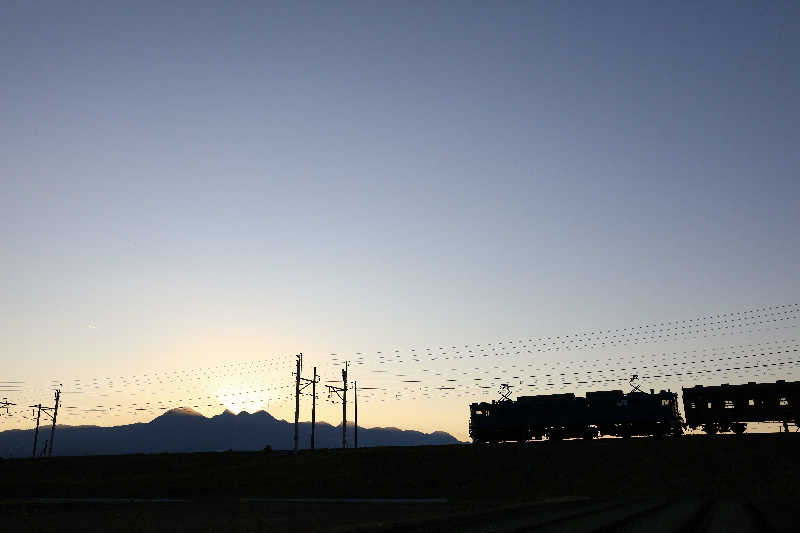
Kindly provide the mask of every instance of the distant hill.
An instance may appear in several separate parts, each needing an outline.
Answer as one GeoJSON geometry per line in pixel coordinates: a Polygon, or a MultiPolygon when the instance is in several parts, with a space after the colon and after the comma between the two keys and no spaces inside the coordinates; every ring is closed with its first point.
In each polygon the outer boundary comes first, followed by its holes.
{"type": "MultiPolygon", "coordinates": [[[[110,427],[90,426],[57,426],[53,455],[81,455],[147,453],[237,450],[260,450],[269,445],[275,450],[293,448],[293,423],[277,419],[264,411],[234,414],[230,411],[208,418],[189,408],[177,408],[168,411],[149,422],[110,427]]],[[[460,442],[449,434],[441,431],[430,433],[392,428],[358,428],[359,447],[451,444],[460,442]]],[[[22,457],[31,455],[34,430],[9,430],[0,432],[0,457],[22,457]]],[[[341,425],[335,426],[322,422],[316,422],[316,448],[341,448],[341,425]]],[[[310,447],[310,422],[300,423],[299,436],[300,448],[310,447]]],[[[49,436],[49,428],[40,429],[39,448],[49,436]]],[[[348,446],[353,443],[353,427],[348,423],[348,446]]]]}

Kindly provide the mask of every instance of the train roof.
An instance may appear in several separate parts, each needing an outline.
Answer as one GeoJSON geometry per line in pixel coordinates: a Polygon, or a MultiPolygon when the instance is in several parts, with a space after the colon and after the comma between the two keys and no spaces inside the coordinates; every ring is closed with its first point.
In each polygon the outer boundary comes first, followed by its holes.
{"type": "Polygon", "coordinates": [[[620,397],[624,395],[624,392],[621,390],[609,390],[607,391],[597,391],[587,392],[586,395],[587,398],[594,398],[615,397],[620,397]]]}
{"type": "Polygon", "coordinates": [[[560,394],[537,395],[531,396],[518,396],[517,401],[526,403],[529,402],[543,402],[565,400],[571,400],[575,398],[575,393],[564,393],[560,394]]]}
{"type": "Polygon", "coordinates": [[[696,385],[692,387],[687,387],[681,388],[684,394],[726,391],[767,390],[774,389],[779,390],[800,388],[800,381],[788,382],[784,380],[778,380],[775,382],[762,383],[750,382],[743,384],[733,384],[735,385],[725,384],[710,386],[696,385]]]}

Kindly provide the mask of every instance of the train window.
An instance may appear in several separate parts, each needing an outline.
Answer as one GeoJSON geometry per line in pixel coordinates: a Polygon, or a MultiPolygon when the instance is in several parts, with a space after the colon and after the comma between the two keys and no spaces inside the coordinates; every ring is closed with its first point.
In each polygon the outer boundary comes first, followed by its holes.
{"type": "Polygon", "coordinates": [[[662,406],[666,406],[670,405],[670,400],[668,399],[662,399],[661,404],[662,406]]]}
{"type": "Polygon", "coordinates": [[[707,408],[710,409],[712,408],[712,402],[708,402],[707,404],[707,408]]]}
{"type": "Polygon", "coordinates": [[[692,402],[690,404],[690,409],[695,409],[695,404],[696,403],[692,402]]]}
{"type": "Polygon", "coordinates": [[[781,398],[779,398],[779,406],[788,406],[789,404],[787,398],[783,397],[781,398]]]}
{"type": "Polygon", "coordinates": [[[748,399],[748,405],[751,406],[755,406],[755,402],[754,399],[750,399],[749,401],[748,399]]]}
{"type": "Polygon", "coordinates": [[[733,401],[731,400],[725,400],[724,403],[724,408],[729,409],[733,409],[735,406],[733,401]]]}

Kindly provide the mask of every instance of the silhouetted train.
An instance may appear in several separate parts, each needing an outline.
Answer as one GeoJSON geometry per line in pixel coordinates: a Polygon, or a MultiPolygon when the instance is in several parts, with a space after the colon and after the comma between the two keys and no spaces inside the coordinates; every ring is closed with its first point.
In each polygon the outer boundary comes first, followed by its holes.
{"type": "Polygon", "coordinates": [[[760,422],[771,421],[800,424],[800,382],[787,383],[779,380],[776,384],[762,384],[750,383],[746,385],[683,388],[683,399],[687,422],[683,421],[678,408],[678,395],[668,390],[656,393],[651,389],[650,394],[637,390],[626,394],[620,390],[589,392],[582,398],[571,393],[517,397],[516,402],[506,396],[503,400],[470,404],[469,434],[475,443],[510,441],[524,442],[533,439],[593,438],[597,436],[681,436],[685,427],[702,427],[708,434],[723,431],[745,432],[747,422],[760,422]]]}
{"type": "Polygon", "coordinates": [[[686,425],[694,429],[699,427],[709,434],[731,431],[740,434],[746,430],[746,422],[783,422],[786,431],[790,421],[800,427],[800,382],[788,382],[780,380],[775,383],[760,383],[751,382],[742,385],[698,386],[682,389],[686,425]]]}
{"type": "Polygon", "coordinates": [[[648,394],[639,390],[626,394],[620,390],[587,392],[586,397],[577,397],[571,393],[519,397],[516,401],[506,399],[499,401],[476,403],[470,406],[470,435],[475,443],[509,441],[523,442],[532,439],[594,438],[595,436],[608,435],[627,437],[637,435],[671,435],[681,433],[683,425],[678,411],[677,394],[669,391],[648,394]]]}

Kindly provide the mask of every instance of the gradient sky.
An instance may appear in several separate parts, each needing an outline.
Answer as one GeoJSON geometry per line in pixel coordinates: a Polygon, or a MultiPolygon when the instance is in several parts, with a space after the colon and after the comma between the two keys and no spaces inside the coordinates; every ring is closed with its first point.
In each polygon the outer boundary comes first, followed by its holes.
{"type": "MultiPolygon", "coordinates": [[[[800,302],[800,102],[800,4],[772,2],[667,3],[657,2],[192,2],[4,2],[0,10],[0,338],[4,378],[33,384],[191,368],[268,358],[285,361],[268,379],[289,381],[294,352],[307,353],[307,367],[328,365],[327,380],[339,377],[330,355],[425,346],[462,345],[628,326],[800,302]]],[[[400,400],[377,413],[359,412],[373,424],[445,429],[466,437],[466,397],[416,420],[400,400]]],[[[743,341],[785,340],[798,332],[794,328],[743,341]]],[[[603,358],[597,351],[573,357],[603,358]]]]}

